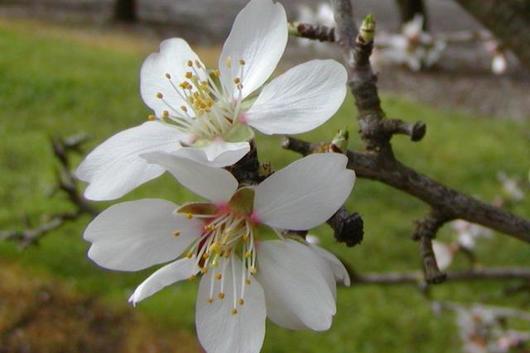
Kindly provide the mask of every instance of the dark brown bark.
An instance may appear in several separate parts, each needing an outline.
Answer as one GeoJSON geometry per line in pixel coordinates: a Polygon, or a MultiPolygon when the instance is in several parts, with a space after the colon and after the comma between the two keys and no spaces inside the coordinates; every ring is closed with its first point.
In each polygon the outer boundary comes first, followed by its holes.
{"type": "Polygon", "coordinates": [[[518,57],[523,65],[530,70],[530,0],[456,0],[459,4],[487,28],[506,46],[518,57]]]}

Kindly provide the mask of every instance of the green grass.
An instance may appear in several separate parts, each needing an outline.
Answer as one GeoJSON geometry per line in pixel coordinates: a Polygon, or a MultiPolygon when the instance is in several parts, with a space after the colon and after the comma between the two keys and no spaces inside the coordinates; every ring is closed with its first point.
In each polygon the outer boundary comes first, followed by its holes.
{"type": "MultiPolygon", "coordinates": [[[[0,23],[0,196],[0,229],[17,227],[25,216],[36,222],[42,213],[70,208],[65,199],[45,197],[54,180],[53,164],[49,136],[88,132],[92,137],[91,148],[118,131],[141,123],[149,113],[139,97],[138,72],[145,53],[89,43],[70,37],[0,23]]],[[[445,183],[485,200],[490,200],[501,191],[495,175],[500,170],[523,177],[528,173],[530,144],[527,133],[530,124],[468,116],[451,111],[439,111],[395,97],[385,97],[383,103],[389,116],[426,121],[429,133],[421,143],[415,144],[399,137],[395,139],[395,151],[403,161],[445,183]]],[[[415,288],[355,287],[338,291],[338,312],[331,331],[322,333],[286,331],[269,323],[264,352],[445,352],[459,350],[459,340],[451,316],[434,317],[428,302],[415,288]]],[[[320,235],[324,246],[341,256],[357,271],[394,271],[418,269],[417,245],[410,240],[412,221],[427,211],[423,204],[386,186],[365,180],[358,180],[347,206],[361,213],[365,222],[365,239],[361,246],[351,249],[333,242],[330,230],[324,226],[312,232],[320,235]]],[[[81,237],[87,218],[64,227],[45,238],[39,246],[23,251],[8,243],[0,244],[0,258],[61,278],[82,291],[100,296],[109,304],[124,305],[129,294],[150,271],[133,274],[108,272],[98,268],[86,258],[87,245],[81,237]]],[[[138,308],[168,327],[193,330],[196,283],[185,283],[166,290],[143,303],[138,308]]],[[[431,297],[468,302],[479,300],[486,303],[520,305],[523,297],[503,298],[501,285],[493,282],[476,284],[448,284],[432,289],[431,297]]],[[[502,235],[497,235],[492,239],[483,241],[477,250],[483,265],[530,265],[530,247],[502,235]]],[[[189,199],[192,195],[178,186],[170,177],[165,176],[139,188],[125,198],[159,197],[179,201],[189,199]]],[[[353,133],[356,129],[352,101],[348,98],[343,108],[329,123],[304,137],[313,140],[329,140],[337,129],[347,126],[353,133]]],[[[258,137],[261,160],[270,160],[277,169],[298,158],[294,153],[281,151],[278,138],[258,137]]],[[[512,209],[519,214],[530,216],[530,198],[512,209]]],[[[440,235],[441,239],[450,239],[450,230],[445,226],[440,235]]],[[[359,139],[354,132],[350,147],[360,147],[359,139]]]]}

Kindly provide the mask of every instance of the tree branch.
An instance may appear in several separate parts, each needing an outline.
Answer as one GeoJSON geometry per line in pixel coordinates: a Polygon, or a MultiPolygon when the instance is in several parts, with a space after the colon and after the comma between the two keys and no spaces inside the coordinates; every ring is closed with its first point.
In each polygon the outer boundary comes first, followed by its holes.
{"type": "MultiPolygon", "coordinates": [[[[353,169],[358,177],[378,181],[400,190],[423,201],[434,209],[444,215],[446,221],[457,219],[462,219],[485,226],[523,241],[530,243],[530,221],[515,215],[507,211],[485,203],[446,186],[424,175],[419,173],[396,160],[389,162],[381,159],[377,153],[371,152],[363,152],[347,151],[348,161],[348,168],[353,169]]],[[[314,143],[309,143],[299,139],[288,137],[282,142],[284,148],[306,155],[318,150],[320,144],[314,143]]]]}
{"type": "Polygon", "coordinates": [[[45,216],[46,220],[35,227],[30,227],[20,230],[0,231],[0,239],[14,241],[23,247],[35,244],[45,235],[69,222],[76,220],[82,216],[87,214],[93,217],[97,215],[98,211],[90,205],[79,190],[75,177],[70,170],[69,152],[82,152],[82,145],[87,141],[87,136],[82,134],[63,139],[58,137],[52,138],[51,142],[54,155],[59,164],[57,171],[57,184],[56,189],[65,193],[70,201],[75,207],[75,211],[58,213],[45,216]]]}
{"type": "MultiPolygon", "coordinates": [[[[447,273],[447,282],[476,281],[510,281],[517,280],[530,281],[530,268],[521,267],[505,268],[490,268],[474,269],[466,271],[456,271],[447,273]]],[[[350,273],[351,280],[353,284],[366,285],[417,285],[422,282],[423,277],[421,272],[390,272],[386,273],[366,273],[362,274],[354,273],[350,273]]]]}

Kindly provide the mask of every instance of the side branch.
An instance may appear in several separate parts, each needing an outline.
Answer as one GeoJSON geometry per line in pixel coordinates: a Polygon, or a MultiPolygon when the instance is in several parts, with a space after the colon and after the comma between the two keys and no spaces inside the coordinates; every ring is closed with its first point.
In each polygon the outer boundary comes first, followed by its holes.
{"type": "MultiPolygon", "coordinates": [[[[521,267],[516,267],[512,268],[490,268],[476,269],[465,271],[456,271],[447,273],[447,280],[450,282],[477,281],[486,281],[490,280],[495,281],[500,280],[505,281],[521,280],[530,281],[530,269],[521,267]]],[[[352,283],[361,285],[417,285],[421,283],[423,277],[421,272],[391,272],[389,273],[366,273],[362,274],[352,273],[350,275],[352,283]]]]}
{"type": "MultiPolygon", "coordinates": [[[[398,161],[382,161],[376,153],[347,151],[347,155],[349,160],[348,167],[355,170],[357,177],[379,181],[402,191],[421,200],[445,216],[446,221],[453,219],[462,219],[473,222],[506,234],[523,241],[530,243],[530,221],[506,211],[483,202],[446,186],[406,166],[398,161]]],[[[306,155],[318,150],[319,144],[312,144],[289,136],[283,143],[284,148],[306,155]]]]}

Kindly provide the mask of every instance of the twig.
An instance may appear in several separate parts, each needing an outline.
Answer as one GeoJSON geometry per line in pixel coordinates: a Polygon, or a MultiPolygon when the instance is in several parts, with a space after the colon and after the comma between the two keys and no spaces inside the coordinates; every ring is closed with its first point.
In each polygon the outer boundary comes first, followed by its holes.
{"type": "MultiPolygon", "coordinates": [[[[479,268],[466,271],[455,271],[446,273],[448,282],[479,281],[510,281],[517,280],[530,281],[530,268],[518,267],[508,268],[479,268]]],[[[399,272],[377,273],[365,273],[361,274],[355,273],[350,273],[351,280],[353,284],[366,285],[417,285],[423,281],[423,274],[418,271],[414,272],[399,272]]]]}
{"type": "Polygon", "coordinates": [[[55,157],[59,163],[57,171],[57,184],[56,189],[65,193],[71,203],[75,206],[76,210],[70,212],[56,213],[44,216],[47,220],[34,227],[28,227],[22,230],[0,231],[0,239],[14,241],[23,247],[35,244],[45,235],[54,230],[58,229],[66,223],[76,220],[86,214],[95,217],[99,212],[89,204],[83,197],[79,190],[78,185],[74,176],[70,170],[70,165],[69,152],[82,152],[82,145],[87,141],[87,136],[83,134],[79,134],[64,139],[56,137],[51,139],[52,148],[55,157]]]}

